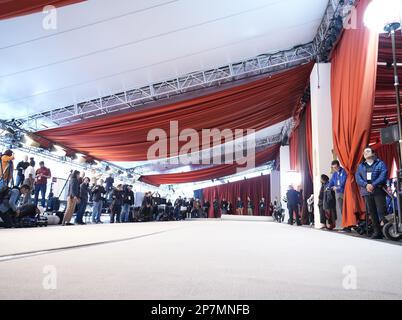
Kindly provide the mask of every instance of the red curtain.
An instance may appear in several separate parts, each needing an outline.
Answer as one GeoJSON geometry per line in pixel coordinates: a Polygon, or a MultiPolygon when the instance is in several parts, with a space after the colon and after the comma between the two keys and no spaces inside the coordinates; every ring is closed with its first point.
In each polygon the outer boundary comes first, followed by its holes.
{"type": "Polygon", "coordinates": [[[307,142],[307,109],[304,109],[304,111],[301,115],[298,129],[297,130],[297,134],[299,139],[298,154],[298,170],[301,175],[301,193],[302,199],[301,216],[303,224],[309,224],[307,205],[307,200],[313,193],[313,186],[312,177],[310,173],[309,166],[307,142]]]}
{"type": "MultiPolygon", "coordinates": [[[[142,176],[138,179],[141,181],[152,185],[159,186],[162,184],[177,184],[195,182],[215,179],[236,174],[238,169],[243,167],[235,163],[233,164],[226,164],[218,165],[203,169],[183,173],[165,174],[142,176]]],[[[258,167],[269,161],[276,160],[280,147],[279,143],[263,150],[255,154],[255,166],[258,167]]],[[[252,155],[250,155],[249,159],[251,159],[252,155]]]]}
{"type": "Polygon", "coordinates": [[[299,140],[298,142],[299,137],[298,132],[298,128],[296,128],[292,133],[292,134],[289,140],[290,164],[290,169],[296,171],[300,170],[299,169],[299,163],[298,150],[299,140]]]}
{"type": "MultiPolygon", "coordinates": [[[[147,135],[150,130],[157,128],[163,129],[167,133],[167,137],[162,137],[160,141],[169,145],[169,138],[175,140],[179,137],[177,133],[169,134],[170,121],[178,121],[180,131],[186,128],[193,128],[201,136],[202,129],[251,129],[260,130],[285,120],[292,116],[292,112],[302,95],[309,78],[313,64],[309,63],[260,80],[217,92],[204,96],[160,107],[150,108],[135,112],[83,121],[76,124],[43,131],[36,133],[44,138],[78,152],[90,155],[96,159],[112,161],[139,161],[150,160],[146,153],[156,141],[147,141],[147,135]]],[[[211,147],[210,141],[203,143],[199,149],[206,149],[211,147]]],[[[178,155],[178,150],[173,150],[167,154],[172,157],[178,155]]],[[[178,148],[186,143],[181,141],[178,148]]]]}
{"type": "Polygon", "coordinates": [[[363,19],[365,10],[369,4],[370,0],[361,0],[357,7],[357,29],[345,30],[337,47],[334,51],[332,62],[331,87],[333,122],[333,138],[335,150],[348,174],[345,190],[342,223],[344,227],[353,226],[357,221],[356,213],[364,212],[364,206],[355,179],[355,173],[362,156],[363,151],[369,140],[375,94],[378,48],[378,34],[370,32],[364,25],[363,19]]]}
{"type": "Polygon", "coordinates": [[[80,2],[87,0],[25,0],[4,0],[0,2],[1,3],[0,10],[0,20],[5,19],[26,15],[42,11],[44,7],[48,5],[52,5],[56,7],[60,7],[80,2]]]}
{"type": "Polygon", "coordinates": [[[211,205],[209,213],[209,218],[213,218],[214,214],[212,205],[215,198],[219,200],[219,202],[224,198],[229,201],[230,201],[233,207],[233,214],[236,214],[236,205],[237,197],[240,196],[245,206],[243,211],[243,215],[247,215],[247,198],[249,195],[255,207],[254,212],[253,210],[254,215],[258,215],[258,204],[262,197],[264,197],[267,209],[266,214],[267,216],[269,214],[268,207],[271,201],[270,196],[270,175],[262,176],[251,179],[244,180],[232,183],[225,184],[203,189],[202,191],[204,203],[208,199],[211,205]]]}
{"type": "MultiPolygon", "coordinates": [[[[394,83],[394,73],[391,65],[387,66],[385,64],[391,64],[393,60],[392,55],[392,51],[391,38],[385,34],[380,36],[379,39],[378,60],[379,64],[377,68],[377,80],[375,104],[372,121],[372,128],[370,142],[374,143],[378,141],[380,137],[380,129],[389,125],[384,122],[385,117],[391,125],[397,122],[396,101],[394,83]]],[[[397,61],[402,62],[402,36],[401,31],[396,31],[396,45],[397,61]]],[[[398,70],[399,78],[402,79],[402,70],[399,66],[398,70]]]]}
{"type": "Polygon", "coordinates": [[[313,161],[312,140],[312,130],[311,109],[311,102],[309,102],[306,107],[306,112],[305,110],[306,118],[306,137],[305,135],[306,140],[307,158],[308,162],[308,166],[311,179],[312,179],[313,175],[313,161]]]}
{"type": "Polygon", "coordinates": [[[387,167],[388,171],[388,177],[389,179],[394,178],[392,170],[394,162],[397,163],[398,161],[398,153],[396,144],[386,145],[378,144],[372,147],[375,151],[379,159],[380,159],[384,162],[387,167]]]}

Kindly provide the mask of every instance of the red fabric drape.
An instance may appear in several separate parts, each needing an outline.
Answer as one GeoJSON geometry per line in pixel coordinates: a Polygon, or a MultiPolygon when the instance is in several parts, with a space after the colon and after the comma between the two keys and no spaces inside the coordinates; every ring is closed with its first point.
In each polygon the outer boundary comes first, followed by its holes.
{"type": "Polygon", "coordinates": [[[269,213],[268,207],[271,201],[270,196],[270,175],[262,176],[251,179],[244,180],[232,183],[225,184],[203,189],[202,191],[204,203],[208,199],[211,205],[209,212],[209,218],[214,218],[213,205],[213,201],[215,198],[219,200],[219,202],[224,198],[231,202],[233,207],[233,214],[236,214],[236,205],[237,197],[241,197],[245,206],[243,211],[243,215],[247,215],[247,195],[252,200],[255,207],[254,212],[253,210],[254,215],[258,215],[258,204],[262,197],[264,197],[267,209],[265,214],[268,215],[269,213]]]}
{"type": "MultiPolygon", "coordinates": [[[[170,121],[178,121],[180,131],[186,128],[191,128],[197,131],[201,138],[202,129],[251,129],[260,130],[290,118],[293,110],[302,95],[312,69],[311,63],[266,78],[201,97],[156,108],[151,108],[125,114],[83,121],[73,125],[43,131],[36,133],[49,140],[81,153],[88,154],[96,159],[112,161],[138,161],[149,160],[147,153],[149,149],[155,142],[146,140],[150,129],[161,128],[167,133],[167,137],[159,140],[168,144],[169,138],[177,139],[177,133],[169,134],[170,121]]],[[[205,149],[211,147],[210,141],[204,143],[200,149],[205,149]]],[[[175,157],[179,153],[174,150],[167,155],[175,157]]],[[[180,145],[187,143],[183,141],[180,145]]]]}
{"type": "MultiPolygon", "coordinates": [[[[380,129],[385,127],[388,125],[383,121],[386,117],[390,124],[397,123],[396,101],[394,83],[394,76],[393,67],[384,65],[387,63],[391,64],[393,60],[392,53],[391,36],[384,34],[379,36],[378,62],[380,63],[377,68],[377,80],[375,104],[372,121],[372,128],[370,142],[375,143],[380,137],[380,129]]],[[[397,62],[402,62],[402,36],[401,31],[396,31],[396,44],[397,62]]],[[[402,70],[399,66],[398,71],[400,79],[402,78],[402,70]]]]}
{"type": "Polygon", "coordinates": [[[4,0],[0,1],[1,5],[0,6],[0,20],[5,19],[26,15],[42,11],[44,7],[48,5],[52,5],[55,7],[60,7],[80,2],[87,1],[85,0],[4,0]]]}
{"type": "Polygon", "coordinates": [[[290,169],[296,171],[298,171],[300,166],[299,167],[298,147],[299,143],[298,141],[299,137],[298,133],[298,129],[296,128],[293,132],[289,140],[290,164],[290,169]]]}
{"type": "Polygon", "coordinates": [[[333,138],[335,150],[348,174],[345,190],[342,223],[344,227],[355,225],[357,221],[356,213],[362,213],[364,206],[355,179],[355,174],[365,146],[368,144],[373,110],[375,93],[378,46],[378,34],[370,32],[364,25],[363,19],[365,10],[370,0],[361,0],[357,7],[357,28],[345,31],[333,55],[332,63],[331,86],[333,122],[333,138]]]}
{"type": "Polygon", "coordinates": [[[394,162],[397,163],[398,161],[398,153],[396,144],[386,145],[378,144],[372,147],[375,151],[378,157],[384,162],[387,167],[388,171],[388,177],[389,179],[394,178],[392,170],[394,162]]]}
{"type": "Polygon", "coordinates": [[[306,142],[307,154],[308,166],[311,179],[313,176],[313,161],[312,140],[312,130],[311,109],[311,102],[309,102],[306,107],[306,135],[306,142]]]}
{"type": "MultiPolygon", "coordinates": [[[[241,166],[236,163],[232,164],[226,164],[218,165],[203,169],[183,173],[165,174],[142,176],[138,179],[141,181],[152,185],[159,186],[162,184],[177,184],[195,182],[215,179],[235,174],[241,166]]],[[[258,167],[269,161],[275,160],[279,152],[280,146],[279,144],[267,148],[255,154],[255,166],[258,167]]]]}

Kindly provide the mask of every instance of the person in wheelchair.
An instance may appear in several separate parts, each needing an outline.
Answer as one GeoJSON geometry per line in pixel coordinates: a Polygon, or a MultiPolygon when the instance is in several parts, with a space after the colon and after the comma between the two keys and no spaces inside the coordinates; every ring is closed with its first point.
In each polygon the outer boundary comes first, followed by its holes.
{"type": "Polygon", "coordinates": [[[27,203],[20,206],[18,205],[22,194],[24,198],[32,191],[28,185],[22,185],[21,188],[9,188],[3,191],[0,200],[0,218],[3,220],[0,223],[0,227],[11,228],[17,224],[19,220],[25,217],[35,217],[38,212],[37,207],[33,205],[27,203]]]}

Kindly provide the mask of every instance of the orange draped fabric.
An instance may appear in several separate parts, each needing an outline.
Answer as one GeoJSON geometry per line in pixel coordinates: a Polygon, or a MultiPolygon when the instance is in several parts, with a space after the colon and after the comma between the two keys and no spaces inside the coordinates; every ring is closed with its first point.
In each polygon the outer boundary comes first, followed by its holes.
{"type": "MultiPolygon", "coordinates": [[[[235,163],[233,164],[224,164],[193,171],[181,173],[165,174],[142,176],[138,179],[141,181],[152,185],[159,186],[162,184],[177,184],[195,182],[210,180],[232,175],[237,173],[237,170],[244,167],[235,163]]],[[[279,153],[280,145],[278,144],[267,148],[255,154],[255,166],[257,167],[276,159],[279,153]]]]}
{"type": "MultiPolygon", "coordinates": [[[[380,63],[377,68],[377,81],[375,105],[373,113],[372,126],[370,142],[374,143],[378,142],[380,135],[380,129],[389,126],[384,121],[385,117],[391,125],[397,123],[396,99],[395,95],[394,78],[394,73],[393,68],[389,65],[385,64],[392,64],[392,52],[391,39],[389,35],[384,34],[379,36],[378,62],[380,63]]],[[[402,36],[401,31],[396,31],[396,44],[397,62],[402,62],[402,36]]],[[[402,77],[402,68],[398,67],[398,73],[400,80],[402,77]]]]}
{"type": "MultiPolygon", "coordinates": [[[[86,154],[96,159],[112,161],[140,161],[149,160],[147,152],[156,141],[148,141],[147,136],[150,130],[158,128],[163,129],[167,136],[160,139],[160,143],[169,144],[170,139],[174,140],[178,139],[178,134],[170,131],[170,121],[178,121],[178,131],[188,128],[194,129],[201,138],[203,129],[253,129],[258,130],[266,128],[290,118],[295,107],[302,96],[310,75],[313,64],[309,63],[272,76],[200,97],[160,107],[149,108],[129,113],[82,121],[76,124],[37,132],[37,135],[74,151],[86,154]]],[[[172,150],[168,147],[168,157],[177,156],[180,150],[172,150]]],[[[212,146],[209,140],[200,145],[200,149],[207,149],[212,146]]],[[[178,149],[187,142],[181,141],[178,149]]]]}
{"type": "Polygon", "coordinates": [[[345,189],[342,223],[344,227],[352,226],[357,223],[356,213],[362,213],[364,206],[360,193],[355,180],[355,173],[362,156],[363,151],[369,140],[375,95],[378,48],[378,35],[369,31],[364,25],[363,19],[365,10],[369,4],[370,0],[361,0],[357,7],[357,28],[345,31],[333,55],[332,63],[331,86],[333,122],[333,138],[335,150],[348,174],[345,189]]]}
{"type": "Polygon", "coordinates": [[[60,7],[80,2],[87,1],[85,0],[4,0],[0,1],[1,5],[0,6],[0,20],[5,19],[36,13],[42,11],[45,6],[50,5],[56,7],[60,7]]]}

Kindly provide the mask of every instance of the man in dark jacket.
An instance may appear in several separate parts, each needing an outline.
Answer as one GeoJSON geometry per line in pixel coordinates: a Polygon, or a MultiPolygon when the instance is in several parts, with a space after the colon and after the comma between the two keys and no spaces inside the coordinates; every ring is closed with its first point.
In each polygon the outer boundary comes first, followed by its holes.
{"type": "Polygon", "coordinates": [[[293,217],[295,214],[296,218],[296,222],[299,227],[301,224],[299,213],[300,198],[300,194],[296,191],[292,185],[290,185],[288,190],[286,194],[287,201],[287,205],[289,212],[289,219],[288,223],[293,226],[294,217],[293,217]]]}
{"type": "Polygon", "coordinates": [[[92,223],[102,223],[101,220],[101,216],[102,210],[106,195],[106,191],[103,185],[104,181],[100,179],[97,185],[94,186],[91,191],[92,193],[93,206],[92,219],[92,223]]]}
{"type": "Polygon", "coordinates": [[[112,202],[111,206],[110,223],[114,223],[116,220],[116,223],[120,223],[120,218],[121,210],[123,202],[123,193],[122,186],[120,183],[112,192],[112,202]]]}
{"type": "Polygon", "coordinates": [[[127,222],[129,222],[129,219],[130,207],[134,205],[134,194],[132,190],[132,186],[130,185],[126,185],[123,189],[123,204],[121,214],[121,221],[122,223],[127,222]]]}
{"type": "Polygon", "coordinates": [[[213,208],[214,214],[214,218],[219,218],[219,203],[218,199],[215,198],[213,202],[213,208]]]}
{"type": "Polygon", "coordinates": [[[207,218],[209,217],[209,213],[210,207],[211,206],[209,201],[207,200],[205,200],[203,204],[204,215],[206,219],[207,218]]]}
{"type": "Polygon", "coordinates": [[[262,198],[259,203],[259,215],[261,216],[265,216],[266,214],[266,205],[265,200],[266,199],[262,198]]]}
{"type": "Polygon", "coordinates": [[[79,196],[80,200],[79,207],[76,215],[75,222],[77,224],[82,225],[86,225],[83,221],[83,217],[88,203],[89,195],[89,184],[90,180],[87,176],[83,179],[83,183],[80,186],[80,192],[79,196]]]}
{"type": "Polygon", "coordinates": [[[17,172],[16,187],[18,187],[22,185],[25,179],[25,170],[29,167],[28,156],[25,156],[24,160],[23,160],[18,163],[16,168],[17,172]]]}
{"type": "Polygon", "coordinates": [[[227,205],[228,207],[228,200],[227,202],[225,198],[223,198],[220,205],[221,211],[221,215],[226,215],[228,210],[227,205]]]}
{"type": "Polygon", "coordinates": [[[365,201],[366,205],[366,209],[370,215],[374,231],[374,232],[371,238],[376,239],[382,238],[382,234],[379,220],[379,216],[384,216],[386,213],[386,195],[383,189],[386,185],[387,177],[387,168],[383,161],[379,160],[371,148],[365,148],[363,155],[365,160],[359,166],[356,175],[355,174],[357,183],[359,185],[361,194],[365,201]]]}
{"type": "Polygon", "coordinates": [[[146,192],[143,199],[142,203],[141,212],[142,215],[145,220],[151,220],[152,218],[152,208],[153,204],[152,193],[150,192],[146,192]]]}

